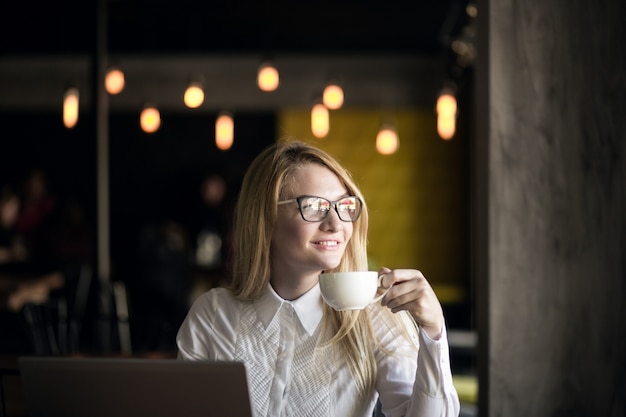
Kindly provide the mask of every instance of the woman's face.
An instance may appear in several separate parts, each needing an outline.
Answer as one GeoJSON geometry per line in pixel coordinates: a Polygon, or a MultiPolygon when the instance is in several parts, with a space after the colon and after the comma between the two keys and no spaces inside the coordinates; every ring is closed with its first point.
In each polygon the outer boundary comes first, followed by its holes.
{"type": "MultiPolygon", "coordinates": [[[[297,275],[310,274],[318,274],[322,271],[334,268],[339,265],[353,231],[353,223],[341,221],[334,208],[329,212],[325,219],[319,222],[308,222],[303,219],[299,211],[297,201],[278,206],[278,213],[271,244],[272,273],[297,275]]],[[[305,195],[322,197],[331,201],[335,201],[348,195],[347,191],[336,175],[327,168],[317,164],[307,164],[300,169],[294,178],[290,188],[292,195],[286,195],[285,200],[305,195]]]]}

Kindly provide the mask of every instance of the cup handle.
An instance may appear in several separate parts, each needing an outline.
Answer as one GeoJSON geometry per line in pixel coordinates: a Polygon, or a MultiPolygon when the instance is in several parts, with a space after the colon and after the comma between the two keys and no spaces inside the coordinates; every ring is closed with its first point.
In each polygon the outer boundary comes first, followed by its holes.
{"type": "MultiPolygon", "coordinates": [[[[389,288],[385,288],[384,292],[376,296],[370,303],[375,303],[379,301],[384,297],[391,287],[387,287],[389,288]]],[[[383,277],[381,274],[378,278],[378,288],[381,288],[382,286],[382,281],[383,277]]]]}

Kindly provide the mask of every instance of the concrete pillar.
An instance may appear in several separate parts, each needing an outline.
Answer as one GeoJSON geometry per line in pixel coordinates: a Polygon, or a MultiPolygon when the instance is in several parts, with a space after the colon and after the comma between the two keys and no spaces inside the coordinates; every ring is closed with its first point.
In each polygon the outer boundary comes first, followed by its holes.
{"type": "Polygon", "coordinates": [[[475,149],[475,272],[479,343],[479,415],[486,416],[520,417],[565,416],[626,416],[626,36],[626,3],[622,0],[575,1],[555,0],[486,0],[479,4],[479,60],[477,66],[477,137],[475,149]]]}

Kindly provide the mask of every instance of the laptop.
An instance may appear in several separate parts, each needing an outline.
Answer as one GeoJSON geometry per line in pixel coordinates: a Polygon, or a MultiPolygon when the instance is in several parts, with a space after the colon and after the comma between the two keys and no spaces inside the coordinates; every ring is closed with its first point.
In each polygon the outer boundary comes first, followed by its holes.
{"type": "Polygon", "coordinates": [[[173,359],[62,357],[24,356],[19,358],[20,373],[29,417],[176,417],[221,416],[248,417],[252,416],[245,366],[242,362],[197,361],[182,361],[173,359]]]}

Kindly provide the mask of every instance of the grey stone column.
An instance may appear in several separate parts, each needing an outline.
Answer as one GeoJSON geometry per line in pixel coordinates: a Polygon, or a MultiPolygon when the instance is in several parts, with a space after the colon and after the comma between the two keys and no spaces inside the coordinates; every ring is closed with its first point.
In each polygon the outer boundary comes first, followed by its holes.
{"type": "Polygon", "coordinates": [[[474,157],[475,167],[474,272],[479,339],[479,414],[485,416],[521,417],[562,416],[626,416],[626,4],[621,0],[578,1],[538,0],[486,0],[479,4],[479,60],[477,66],[477,133],[474,157]]]}

